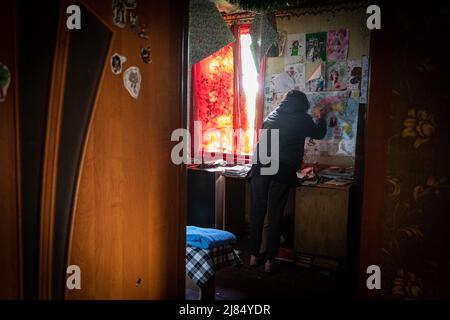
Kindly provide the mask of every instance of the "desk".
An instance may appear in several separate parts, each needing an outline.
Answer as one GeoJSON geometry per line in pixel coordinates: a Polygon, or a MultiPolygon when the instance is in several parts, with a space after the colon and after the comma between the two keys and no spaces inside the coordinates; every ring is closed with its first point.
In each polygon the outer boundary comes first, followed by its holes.
{"type": "Polygon", "coordinates": [[[242,177],[230,176],[225,174],[221,171],[190,168],[188,170],[188,201],[187,224],[200,227],[220,229],[228,231],[234,234],[238,237],[242,236],[245,228],[245,217],[247,181],[242,177]]]}
{"type": "Polygon", "coordinates": [[[224,200],[225,184],[225,179],[220,171],[213,172],[206,170],[193,168],[189,168],[187,180],[188,184],[187,215],[187,225],[191,225],[199,227],[221,229],[223,229],[224,200]]]}
{"type": "Polygon", "coordinates": [[[246,189],[249,184],[245,178],[241,177],[230,176],[224,175],[225,181],[224,215],[223,216],[223,229],[234,234],[239,238],[244,234],[245,227],[246,205],[246,189]]]}

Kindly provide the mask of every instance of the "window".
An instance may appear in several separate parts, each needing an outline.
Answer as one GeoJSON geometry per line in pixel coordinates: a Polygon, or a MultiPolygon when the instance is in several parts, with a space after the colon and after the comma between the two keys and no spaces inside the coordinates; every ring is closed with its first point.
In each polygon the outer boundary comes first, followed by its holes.
{"type": "Polygon", "coordinates": [[[252,53],[250,48],[251,42],[251,38],[250,34],[241,34],[240,41],[242,68],[242,77],[243,89],[245,96],[245,113],[246,123],[245,138],[241,152],[243,154],[252,154],[255,135],[256,100],[259,89],[258,84],[258,76],[252,53]]]}
{"type": "Polygon", "coordinates": [[[238,26],[234,31],[237,41],[221,49],[192,67],[192,101],[191,132],[194,132],[194,122],[202,127],[198,132],[201,137],[201,141],[197,147],[201,153],[219,153],[247,159],[252,156],[256,137],[256,131],[258,119],[258,108],[263,109],[258,104],[258,98],[262,93],[259,83],[258,73],[253,58],[251,47],[251,39],[248,26],[238,26]]]}

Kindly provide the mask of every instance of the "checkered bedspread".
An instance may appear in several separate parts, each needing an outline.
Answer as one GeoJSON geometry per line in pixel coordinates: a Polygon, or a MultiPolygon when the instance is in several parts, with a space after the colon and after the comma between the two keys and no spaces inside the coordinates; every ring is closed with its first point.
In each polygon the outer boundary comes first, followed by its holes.
{"type": "Polygon", "coordinates": [[[226,267],[238,266],[238,267],[242,266],[242,262],[238,254],[231,245],[227,245],[209,249],[203,249],[191,247],[186,247],[186,273],[199,287],[203,287],[206,282],[218,271],[226,267]]]}

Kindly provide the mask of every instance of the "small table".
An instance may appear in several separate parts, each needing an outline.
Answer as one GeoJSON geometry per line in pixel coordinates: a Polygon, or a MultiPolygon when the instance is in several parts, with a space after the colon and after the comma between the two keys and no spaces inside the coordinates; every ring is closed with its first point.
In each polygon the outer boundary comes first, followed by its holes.
{"type": "Polygon", "coordinates": [[[226,245],[208,249],[203,249],[192,247],[186,247],[186,274],[201,289],[200,300],[214,300],[215,294],[215,273],[220,270],[227,267],[241,267],[243,264],[236,250],[230,245],[226,245]]]}

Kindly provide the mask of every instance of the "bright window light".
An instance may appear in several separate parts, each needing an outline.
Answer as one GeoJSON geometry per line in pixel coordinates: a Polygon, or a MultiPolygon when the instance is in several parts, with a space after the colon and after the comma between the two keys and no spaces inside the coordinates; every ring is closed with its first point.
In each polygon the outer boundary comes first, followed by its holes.
{"type": "Polygon", "coordinates": [[[251,43],[251,38],[250,34],[244,34],[240,36],[241,54],[241,59],[243,87],[244,89],[246,99],[247,127],[243,153],[251,154],[253,149],[255,134],[255,122],[256,100],[258,89],[258,85],[257,72],[250,47],[251,43]]]}

